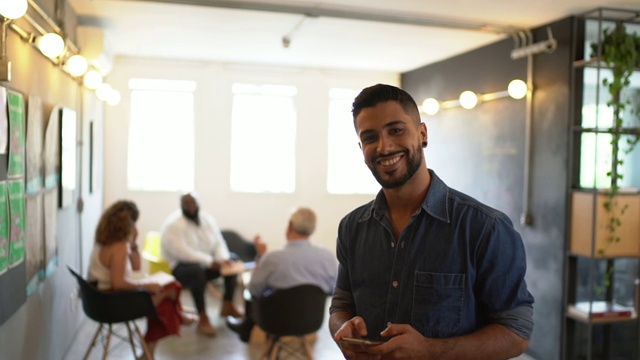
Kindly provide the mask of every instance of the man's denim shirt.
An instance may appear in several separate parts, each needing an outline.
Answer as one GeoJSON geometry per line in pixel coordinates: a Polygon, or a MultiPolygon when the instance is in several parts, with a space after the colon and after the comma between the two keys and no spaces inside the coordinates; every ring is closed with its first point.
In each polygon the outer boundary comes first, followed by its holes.
{"type": "Polygon", "coordinates": [[[502,324],[522,338],[529,339],[533,326],[533,296],[529,293],[525,282],[526,260],[524,247],[521,239],[507,215],[449,187],[430,169],[432,180],[428,193],[420,208],[395,243],[384,194],[380,191],[375,200],[356,209],[342,219],[338,229],[337,256],[340,264],[336,288],[330,312],[344,310],[364,318],[368,329],[368,337],[377,338],[389,323],[410,324],[425,337],[444,338],[468,334],[490,323],[502,324]]]}

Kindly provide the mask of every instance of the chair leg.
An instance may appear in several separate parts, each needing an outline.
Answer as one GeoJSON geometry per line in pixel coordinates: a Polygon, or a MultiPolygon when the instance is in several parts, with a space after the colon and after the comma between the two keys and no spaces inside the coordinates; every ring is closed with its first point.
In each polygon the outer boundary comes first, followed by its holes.
{"type": "Polygon", "coordinates": [[[302,339],[303,345],[305,349],[306,355],[307,360],[313,360],[313,354],[308,340],[306,336],[303,336],[302,339]]]}
{"type": "Polygon", "coordinates": [[[99,323],[99,326],[94,335],[91,342],[89,347],[86,352],[83,358],[83,360],[87,360],[91,351],[95,345],[98,337],[100,334],[104,324],[103,323],[99,323]]]}
{"type": "Polygon", "coordinates": [[[108,324],[108,329],[107,338],[104,346],[103,355],[103,360],[106,360],[108,355],[110,342],[112,333],[112,324],[108,324]]]}
{"type": "Polygon", "coordinates": [[[133,334],[131,327],[128,321],[124,323],[126,326],[129,339],[129,340],[134,357],[135,358],[137,358],[136,350],[134,341],[133,334]]]}
{"type": "Polygon", "coordinates": [[[147,360],[153,360],[150,353],[145,340],[140,331],[136,323],[134,322],[133,321],[133,325],[140,340],[141,345],[145,354],[147,358],[147,360]]]}
{"type": "Polygon", "coordinates": [[[273,353],[276,352],[277,354],[277,345],[279,338],[276,337],[272,335],[267,334],[267,346],[260,359],[263,360],[267,360],[272,358],[273,357],[273,353]]]}
{"type": "Polygon", "coordinates": [[[272,348],[270,355],[269,360],[277,360],[280,350],[280,343],[279,339],[276,339],[272,348]]]}

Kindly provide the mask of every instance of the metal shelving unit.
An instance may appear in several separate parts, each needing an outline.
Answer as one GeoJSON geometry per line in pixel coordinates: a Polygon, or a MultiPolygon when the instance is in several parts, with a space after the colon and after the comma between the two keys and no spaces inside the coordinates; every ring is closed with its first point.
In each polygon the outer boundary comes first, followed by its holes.
{"type": "MultiPolygon", "coordinates": [[[[601,205],[599,198],[611,185],[611,179],[607,181],[606,167],[616,162],[611,152],[612,113],[607,106],[609,95],[601,80],[611,76],[611,71],[600,59],[600,53],[592,54],[590,44],[601,42],[605,29],[614,27],[619,22],[624,23],[628,30],[640,34],[640,10],[635,11],[605,8],[598,8],[576,18],[573,40],[572,117],[572,126],[569,130],[571,148],[569,157],[571,198],[567,219],[570,219],[565,276],[565,318],[563,330],[563,359],[616,359],[640,359],[640,330],[638,318],[638,288],[637,281],[640,277],[640,232],[634,238],[638,248],[621,248],[616,243],[601,253],[602,243],[602,213],[598,210],[601,205]],[[578,303],[593,304],[600,301],[618,304],[625,308],[618,311],[599,315],[592,310],[580,311],[575,308],[578,303]],[[611,273],[610,284],[606,285],[604,280],[611,273]]],[[[629,175],[620,186],[640,188],[640,145],[631,154],[623,154],[627,159],[622,172],[629,175]]],[[[640,134],[640,115],[636,120],[625,123],[620,135],[640,134]]],[[[640,69],[633,74],[631,88],[640,89],[640,69]]],[[[640,193],[631,192],[624,194],[626,200],[637,201],[640,205],[640,193]]],[[[640,104],[640,92],[636,98],[631,90],[626,95],[640,104]]],[[[640,224],[640,214],[636,220],[627,220],[626,224],[640,224]]]]}

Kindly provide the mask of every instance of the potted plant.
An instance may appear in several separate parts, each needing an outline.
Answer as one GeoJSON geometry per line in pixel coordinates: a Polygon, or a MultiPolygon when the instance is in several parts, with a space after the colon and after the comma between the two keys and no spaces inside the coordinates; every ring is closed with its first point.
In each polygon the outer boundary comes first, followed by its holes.
{"type": "MultiPolygon", "coordinates": [[[[640,35],[628,32],[623,22],[617,22],[614,28],[604,29],[601,42],[591,45],[592,55],[613,72],[610,78],[605,77],[602,82],[611,97],[606,106],[612,109],[613,119],[612,125],[608,132],[611,134],[611,168],[607,171],[607,175],[611,180],[608,196],[603,205],[609,217],[606,226],[608,232],[607,245],[618,243],[621,239],[618,231],[622,225],[621,219],[627,209],[628,205],[622,203],[617,196],[620,189],[620,182],[623,178],[620,168],[624,163],[623,153],[631,153],[640,139],[640,133],[637,127],[633,128],[628,125],[634,123],[629,119],[624,119],[625,115],[637,119],[640,115],[640,104],[633,104],[628,96],[624,97],[623,92],[630,84],[630,78],[635,70],[640,70],[640,35]]],[[[614,267],[610,265],[604,280],[605,288],[610,285],[614,267]]],[[[606,252],[606,246],[597,249],[599,255],[604,257],[606,252]]]]}

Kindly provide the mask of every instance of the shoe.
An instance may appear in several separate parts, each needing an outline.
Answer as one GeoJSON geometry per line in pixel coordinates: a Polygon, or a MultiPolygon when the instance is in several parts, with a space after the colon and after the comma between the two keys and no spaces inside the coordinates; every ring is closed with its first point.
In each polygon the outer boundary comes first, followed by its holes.
{"type": "Polygon", "coordinates": [[[184,312],[180,314],[181,321],[181,325],[190,325],[196,322],[199,318],[198,316],[192,314],[186,313],[184,313],[184,312]]]}
{"type": "Polygon", "coordinates": [[[239,318],[244,316],[244,313],[236,308],[231,301],[224,301],[221,308],[220,315],[221,317],[231,316],[239,318]]]}
{"type": "Polygon", "coordinates": [[[245,343],[249,341],[252,329],[253,326],[250,323],[246,318],[242,318],[230,316],[226,316],[226,324],[230,329],[238,334],[241,340],[245,343]]]}
{"type": "Polygon", "coordinates": [[[212,337],[216,336],[217,332],[213,326],[209,323],[203,323],[201,322],[198,326],[197,331],[202,334],[208,336],[212,337]]]}

